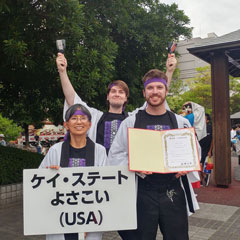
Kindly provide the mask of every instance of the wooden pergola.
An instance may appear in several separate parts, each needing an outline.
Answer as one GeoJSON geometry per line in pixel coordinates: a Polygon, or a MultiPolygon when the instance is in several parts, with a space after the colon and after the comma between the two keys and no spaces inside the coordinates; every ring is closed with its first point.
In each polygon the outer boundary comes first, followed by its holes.
{"type": "Polygon", "coordinates": [[[214,169],[215,182],[217,186],[224,187],[228,187],[231,182],[231,159],[230,136],[230,127],[229,94],[229,75],[236,77],[240,77],[240,28],[239,30],[216,38],[212,38],[207,41],[188,49],[189,52],[195,56],[211,64],[211,73],[212,95],[213,123],[213,142],[214,148],[213,154],[215,166],[214,169]]]}

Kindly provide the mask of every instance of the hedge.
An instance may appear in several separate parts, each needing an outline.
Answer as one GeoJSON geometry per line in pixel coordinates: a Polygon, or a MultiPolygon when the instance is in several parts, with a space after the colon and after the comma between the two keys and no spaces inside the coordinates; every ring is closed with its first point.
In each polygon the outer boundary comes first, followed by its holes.
{"type": "Polygon", "coordinates": [[[0,185],[10,184],[17,183],[21,183],[23,180],[23,169],[25,169],[38,168],[41,162],[44,157],[43,155],[36,153],[30,152],[12,147],[6,147],[0,146],[0,185]]]}

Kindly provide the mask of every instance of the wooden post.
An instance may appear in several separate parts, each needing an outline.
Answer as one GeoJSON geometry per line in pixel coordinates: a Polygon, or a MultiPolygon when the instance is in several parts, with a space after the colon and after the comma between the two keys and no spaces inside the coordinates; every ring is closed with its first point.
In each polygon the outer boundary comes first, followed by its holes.
{"type": "Polygon", "coordinates": [[[212,93],[213,115],[213,143],[214,149],[213,153],[214,159],[214,168],[215,182],[217,186],[227,187],[231,182],[231,161],[230,138],[230,122],[229,99],[229,81],[228,64],[228,60],[224,52],[210,52],[211,58],[212,93]]]}

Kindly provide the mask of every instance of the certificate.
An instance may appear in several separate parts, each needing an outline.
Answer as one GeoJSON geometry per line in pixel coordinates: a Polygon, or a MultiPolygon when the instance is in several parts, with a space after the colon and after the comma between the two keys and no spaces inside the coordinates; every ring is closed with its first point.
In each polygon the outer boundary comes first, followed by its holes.
{"type": "Polygon", "coordinates": [[[182,171],[200,171],[201,169],[199,157],[196,137],[194,128],[175,129],[169,130],[158,131],[154,130],[140,129],[134,128],[129,128],[128,131],[129,162],[129,170],[134,171],[147,171],[159,173],[170,173],[182,171]]]}

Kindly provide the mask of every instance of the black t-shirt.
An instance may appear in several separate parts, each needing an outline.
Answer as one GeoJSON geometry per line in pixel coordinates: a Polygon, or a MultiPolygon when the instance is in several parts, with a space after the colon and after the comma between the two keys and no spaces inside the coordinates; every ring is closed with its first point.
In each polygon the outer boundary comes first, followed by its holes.
{"type": "Polygon", "coordinates": [[[151,115],[149,114],[144,110],[145,111],[141,111],[141,124],[140,122],[141,127],[140,128],[155,130],[168,130],[173,128],[173,123],[172,123],[170,118],[167,112],[161,115],[151,115]]]}
{"type": "Polygon", "coordinates": [[[97,128],[97,137],[96,142],[102,145],[106,148],[106,150],[107,154],[113,141],[119,128],[121,123],[127,116],[125,113],[119,114],[107,112],[108,113],[104,113],[102,117],[99,121],[97,128]]]}
{"type": "Polygon", "coordinates": [[[76,149],[78,148],[75,148],[70,145],[69,152],[69,163],[68,167],[77,167],[86,166],[86,146],[82,148],[76,149]]]}
{"type": "MultiPolygon", "coordinates": [[[[149,114],[145,111],[139,111],[139,113],[137,114],[140,118],[136,127],[137,128],[149,129],[154,130],[166,130],[173,129],[173,124],[169,116],[169,113],[167,112],[161,115],[151,115],[149,114]]],[[[149,175],[144,179],[148,182],[152,184],[150,185],[156,186],[160,186],[168,184],[171,180],[175,178],[175,173],[167,174],[154,173],[149,175]]]]}
{"type": "MultiPolygon", "coordinates": [[[[68,167],[81,167],[86,166],[86,147],[80,148],[79,149],[75,148],[70,145],[69,152],[69,163],[68,167]]],[[[78,233],[66,233],[68,234],[64,234],[64,236],[65,240],[78,240],[78,233]]]]}

